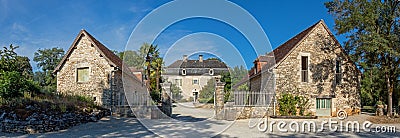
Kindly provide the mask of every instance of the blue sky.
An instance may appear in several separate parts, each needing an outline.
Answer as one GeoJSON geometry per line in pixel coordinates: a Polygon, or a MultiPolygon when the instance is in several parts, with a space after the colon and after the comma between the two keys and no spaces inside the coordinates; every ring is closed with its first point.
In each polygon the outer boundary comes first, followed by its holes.
{"type": "MultiPolygon", "coordinates": [[[[141,43],[154,39],[154,43],[158,45],[167,65],[173,61],[181,58],[183,54],[192,55],[194,59],[198,54],[205,53],[219,57],[231,66],[239,65],[252,66],[252,62],[257,56],[251,48],[251,44],[238,29],[226,23],[213,19],[201,17],[182,20],[169,25],[155,39],[145,31],[139,32],[134,38],[130,39],[133,30],[143,18],[150,13],[158,10],[161,5],[170,2],[165,0],[117,0],[103,0],[99,1],[91,0],[80,1],[76,0],[63,1],[59,0],[0,0],[0,46],[7,46],[11,44],[20,46],[16,53],[29,57],[32,61],[34,52],[39,49],[57,47],[67,50],[80,30],[85,29],[110,49],[120,51],[138,48],[141,43]],[[128,40],[135,43],[129,44],[128,40]]],[[[275,48],[298,33],[322,19],[335,34],[333,17],[329,15],[323,4],[326,1],[269,1],[255,0],[251,1],[233,0],[232,2],[250,13],[261,26],[268,38],[271,45],[264,45],[268,48],[257,51],[261,54],[270,51],[270,47],[275,48]]],[[[169,12],[160,18],[160,22],[155,21],[151,22],[155,26],[165,19],[169,19],[178,14],[191,12],[190,4],[177,9],[173,12],[169,12]]],[[[220,6],[217,13],[228,18],[235,18],[239,14],[231,11],[226,6],[220,6]]],[[[238,23],[247,25],[242,30],[247,30],[253,27],[249,20],[244,19],[238,23]]],[[[209,7],[199,7],[206,11],[218,5],[209,2],[209,7]]],[[[337,37],[340,42],[344,42],[344,37],[337,37]]],[[[33,67],[37,70],[36,63],[31,62],[33,67]]]]}

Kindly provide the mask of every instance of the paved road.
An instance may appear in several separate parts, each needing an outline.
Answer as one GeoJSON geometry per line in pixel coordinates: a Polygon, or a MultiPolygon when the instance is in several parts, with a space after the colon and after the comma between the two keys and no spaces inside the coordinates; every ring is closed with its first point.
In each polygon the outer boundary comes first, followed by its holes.
{"type": "MultiPolygon", "coordinates": [[[[7,137],[160,137],[209,137],[217,135],[216,137],[299,137],[363,137],[400,137],[400,124],[389,125],[397,128],[396,133],[381,133],[361,132],[357,133],[351,132],[328,132],[329,128],[325,126],[325,131],[316,133],[310,132],[306,133],[292,132],[283,133],[278,131],[277,124],[273,125],[273,129],[272,133],[267,127],[267,131],[260,131],[257,127],[249,128],[249,122],[258,122],[258,120],[221,121],[212,119],[214,113],[212,109],[204,109],[194,108],[191,103],[182,103],[176,105],[173,110],[174,112],[173,119],[145,120],[139,120],[135,118],[104,118],[98,122],[89,123],[67,129],[62,131],[42,134],[26,135],[20,135],[0,133],[0,136],[7,137]]],[[[367,114],[355,117],[349,117],[350,120],[365,121],[367,114]]],[[[268,119],[269,123],[273,121],[278,122],[283,121],[289,124],[292,120],[268,119]]],[[[314,120],[317,125],[328,118],[314,120]]],[[[309,121],[311,120],[294,120],[300,122],[309,121]]],[[[288,125],[284,128],[288,129],[288,125]]]]}

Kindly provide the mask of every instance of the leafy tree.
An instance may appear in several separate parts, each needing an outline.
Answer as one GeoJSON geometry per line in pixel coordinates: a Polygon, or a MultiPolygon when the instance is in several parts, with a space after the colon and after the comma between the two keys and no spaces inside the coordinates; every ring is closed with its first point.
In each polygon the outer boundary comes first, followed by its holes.
{"type": "Polygon", "coordinates": [[[211,80],[208,80],[206,85],[204,86],[203,87],[199,92],[200,93],[199,96],[199,102],[205,103],[214,102],[214,98],[215,86],[215,80],[213,79],[209,79],[211,80]]]}
{"type": "MultiPolygon", "coordinates": [[[[42,49],[44,50],[39,49],[38,51],[34,53],[34,61],[37,62],[37,66],[42,69],[45,73],[49,73],[51,74],[57,66],[63,57],[64,55],[64,50],[61,48],[53,48],[49,49],[42,49]]],[[[53,75],[52,75],[53,77],[55,76],[53,75]]]]}
{"type": "Polygon", "coordinates": [[[399,19],[400,12],[399,5],[400,1],[396,0],[373,0],[369,1],[365,0],[336,0],[325,3],[325,5],[328,10],[335,18],[335,28],[339,35],[344,35],[348,38],[345,43],[345,50],[352,55],[353,61],[362,69],[368,70],[374,67],[376,67],[383,72],[387,91],[388,115],[392,115],[392,97],[395,83],[399,77],[400,53],[399,41],[400,31],[400,23],[399,19]]]}
{"type": "Polygon", "coordinates": [[[129,51],[119,52],[117,55],[123,60],[125,65],[129,67],[143,68],[143,63],[145,62],[145,58],[141,56],[140,55],[137,51],[127,50],[129,51]]]}
{"type": "Polygon", "coordinates": [[[12,44],[7,48],[8,47],[3,47],[3,50],[0,50],[0,54],[1,58],[0,61],[0,70],[5,71],[16,71],[22,73],[24,77],[28,79],[32,78],[33,74],[32,72],[32,68],[29,62],[30,62],[29,58],[21,56],[18,56],[16,52],[15,53],[15,49],[20,48],[17,46],[13,46],[12,44]]]}
{"type": "Polygon", "coordinates": [[[32,67],[30,63],[30,59],[27,57],[20,56],[16,56],[15,58],[16,62],[16,64],[15,62],[16,67],[15,71],[22,73],[22,77],[23,76],[27,79],[32,79],[34,74],[33,75],[32,67]]]}
{"type": "Polygon", "coordinates": [[[42,69],[42,72],[36,72],[35,75],[34,79],[38,82],[44,92],[55,92],[56,90],[56,86],[57,82],[55,74],[53,74],[54,69],[55,69],[61,60],[64,55],[64,50],[61,48],[53,48],[49,49],[40,49],[36,52],[34,54],[34,61],[37,62],[37,66],[42,69]]]}
{"type": "Polygon", "coordinates": [[[24,92],[30,91],[32,92],[36,92],[36,87],[31,79],[32,77],[32,68],[29,63],[29,59],[26,57],[18,56],[16,52],[14,51],[19,47],[17,46],[10,45],[9,47],[4,47],[3,50],[0,50],[0,97],[3,98],[8,99],[22,96],[24,92]]]}
{"type": "Polygon", "coordinates": [[[177,100],[183,99],[182,98],[182,90],[175,84],[171,84],[172,99],[176,101],[177,100]]]}
{"type": "Polygon", "coordinates": [[[4,71],[0,73],[0,97],[2,98],[9,99],[15,97],[21,97],[23,94],[27,89],[27,82],[25,78],[21,75],[21,73],[14,71],[10,71],[4,72],[4,71]]]}
{"type": "Polygon", "coordinates": [[[144,43],[140,48],[138,51],[135,51],[129,50],[117,53],[118,56],[122,59],[123,59],[125,65],[129,67],[144,68],[145,66],[146,70],[145,71],[147,83],[148,88],[151,96],[154,101],[158,102],[162,99],[160,99],[161,94],[160,83],[162,83],[161,73],[164,62],[162,58],[160,56],[159,50],[157,46],[152,44],[144,43]]]}

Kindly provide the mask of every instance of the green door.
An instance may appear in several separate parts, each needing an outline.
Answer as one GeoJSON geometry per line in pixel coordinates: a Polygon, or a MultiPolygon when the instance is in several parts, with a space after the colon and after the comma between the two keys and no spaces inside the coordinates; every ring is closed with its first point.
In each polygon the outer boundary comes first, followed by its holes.
{"type": "Polygon", "coordinates": [[[317,98],[316,101],[316,115],[319,116],[331,116],[331,99],[329,98],[317,98]]]}

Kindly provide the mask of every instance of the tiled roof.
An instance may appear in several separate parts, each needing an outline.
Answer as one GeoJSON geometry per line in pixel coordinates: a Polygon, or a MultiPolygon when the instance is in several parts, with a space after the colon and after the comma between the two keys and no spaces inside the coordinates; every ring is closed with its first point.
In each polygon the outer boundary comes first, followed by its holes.
{"type": "MultiPolygon", "coordinates": [[[[273,52],[275,59],[276,64],[280,63],[290,52],[302,39],[306,37],[308,33],[312,31],[315,26],[321,22],[322,22],[322,20],[318,22],[311,26],[305,30],[304,30],[281,45],[280,46],[273,50],[273,52]]],[[[266,55],[271,55],[271,53],[270,53],[266,55]]]]}
{"type": "Polygon", "coordinates": [[[75,46],[78,42],[82,36],[87,36],[89,40],[93,42],[95,47],[96,47],[103,56],[113,65],[122,69],[122,60],[111,51],[105,46],[91,35],[86,31],[87,30],[82,29],[77,36],[69,49],[60,62],[56,68],[55,67],[54,73],[60,70],[60,69],[63,65],[69,56],[72,52],[75,46]]]}
{"type": "Polygon", "coordinates": [[[118,67],[121,69],[122,69],[122,63],[123,63],[121,59],[105,46],[96,39],[85,30],[82,30],[84,33],[88,35],[88,36],[95,44],[104,55],[107,59],[108,59],[118,67]]]}
{"type": "Polygon", "coordinates": [[[222,62],[218,60],[214,60],[206,59],[208,60],[203,60],[203,62],[201,62],[198,60],[188,60],[185,62],[182,60],[178,60],[173,63],[167,67],[170,68],[227,68],[227,66],[222,62]]]}

